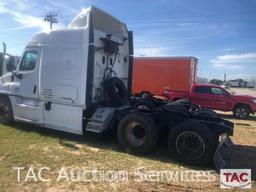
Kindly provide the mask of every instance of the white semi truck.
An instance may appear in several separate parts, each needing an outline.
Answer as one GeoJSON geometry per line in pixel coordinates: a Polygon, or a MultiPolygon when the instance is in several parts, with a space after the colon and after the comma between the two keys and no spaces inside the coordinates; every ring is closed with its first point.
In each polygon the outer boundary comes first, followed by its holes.
{"type": "Polygon", "coordinates": [[[7,123],[18,121],[81,135],[87,132],[103,133],[110,130],[114,130],[122,147],[136,153],[148,153],[153,149],[160,138],[168,140],[169,149],[180,159],[188,163],[197,164],[205,164],[213,160],[218,161],[217,167],[225,165],[220,157],[220,149],[228,140],[228,136],[233,134],[233,124],[217,117],[214,113],[202,112],[200,108],[188,103],[176,102],[159,104],[157,109],[134,109],[130,107],[132,73],[133,49],[132,32],[128,31],[126,25],[115,18],[95,7],[90,7],[79,14],[69,25],[67,29],[36,33],[24,50],[22,57],[15,70],[10,68],[10,72],[0,77],[0,123],[7,123]]]}

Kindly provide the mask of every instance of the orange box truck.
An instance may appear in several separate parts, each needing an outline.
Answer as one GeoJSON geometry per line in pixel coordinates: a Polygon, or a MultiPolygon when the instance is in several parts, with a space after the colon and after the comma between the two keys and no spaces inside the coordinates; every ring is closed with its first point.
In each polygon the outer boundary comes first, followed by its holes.
{"type": "Polygon", "coordinates": [[[195,83],[196,79],[197,63],[197,58],[193,57],[135,57],[134,60],[133,69],[132,92],[135,95],[145,92],[149,92],[154,95],[160,95],[163,89],[168,89],[173,91],[182,92],[189,92],[191,85],[195,83]]]}

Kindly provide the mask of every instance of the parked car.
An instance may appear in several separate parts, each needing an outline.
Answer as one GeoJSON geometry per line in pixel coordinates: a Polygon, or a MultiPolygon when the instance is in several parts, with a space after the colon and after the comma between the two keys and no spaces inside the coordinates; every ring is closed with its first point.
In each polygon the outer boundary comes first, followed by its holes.
{"type": "Polygon", "coordinates": [[[246,119],[250,114],[250,113],[254,114],[256,111],[256,98],[251,96],[245,95],[231,95],[228,91],[221,87],[216,85],[206,84],[194,84],[191,88],[189,92],[181,92],[169,90],[163,90],[162,95],[172,100],[184,99],[185,98],[190,100],[193,104],[197,104],[204,108],[215,110],[226,111],[233,111],[234,118],[242,119],[246,119]]]}

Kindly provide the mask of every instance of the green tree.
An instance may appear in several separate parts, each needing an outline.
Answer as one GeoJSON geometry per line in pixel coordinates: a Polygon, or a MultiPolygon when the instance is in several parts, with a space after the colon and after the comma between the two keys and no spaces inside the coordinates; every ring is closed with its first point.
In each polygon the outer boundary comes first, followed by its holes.
{"type": "Polygon", "coordinates": [[[212,81],[211,79],[209,83],[211,84],[218,85],[222,85],[223,83],[223,81],[218,79],[212,79],[212,81]]]}

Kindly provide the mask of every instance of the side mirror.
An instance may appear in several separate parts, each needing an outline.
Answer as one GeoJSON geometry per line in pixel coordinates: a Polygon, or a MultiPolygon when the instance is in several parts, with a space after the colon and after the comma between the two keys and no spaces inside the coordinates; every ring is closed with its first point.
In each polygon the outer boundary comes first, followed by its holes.
{"type": "Polygon", "coordinates": [[[22,75],[23,74],[19,73],[17,75],[16,73],[16,77],[19,79],[22,79],[22,75]]]}
{"type": "Polygon", "coordinates": [[[6,70],[9,72],[13,71],[13,69],[14,71],[16,67],[15,66],[15,62],[13,57],[11,56],[10,56],[7,61],[6,64],[6,70]]]}

